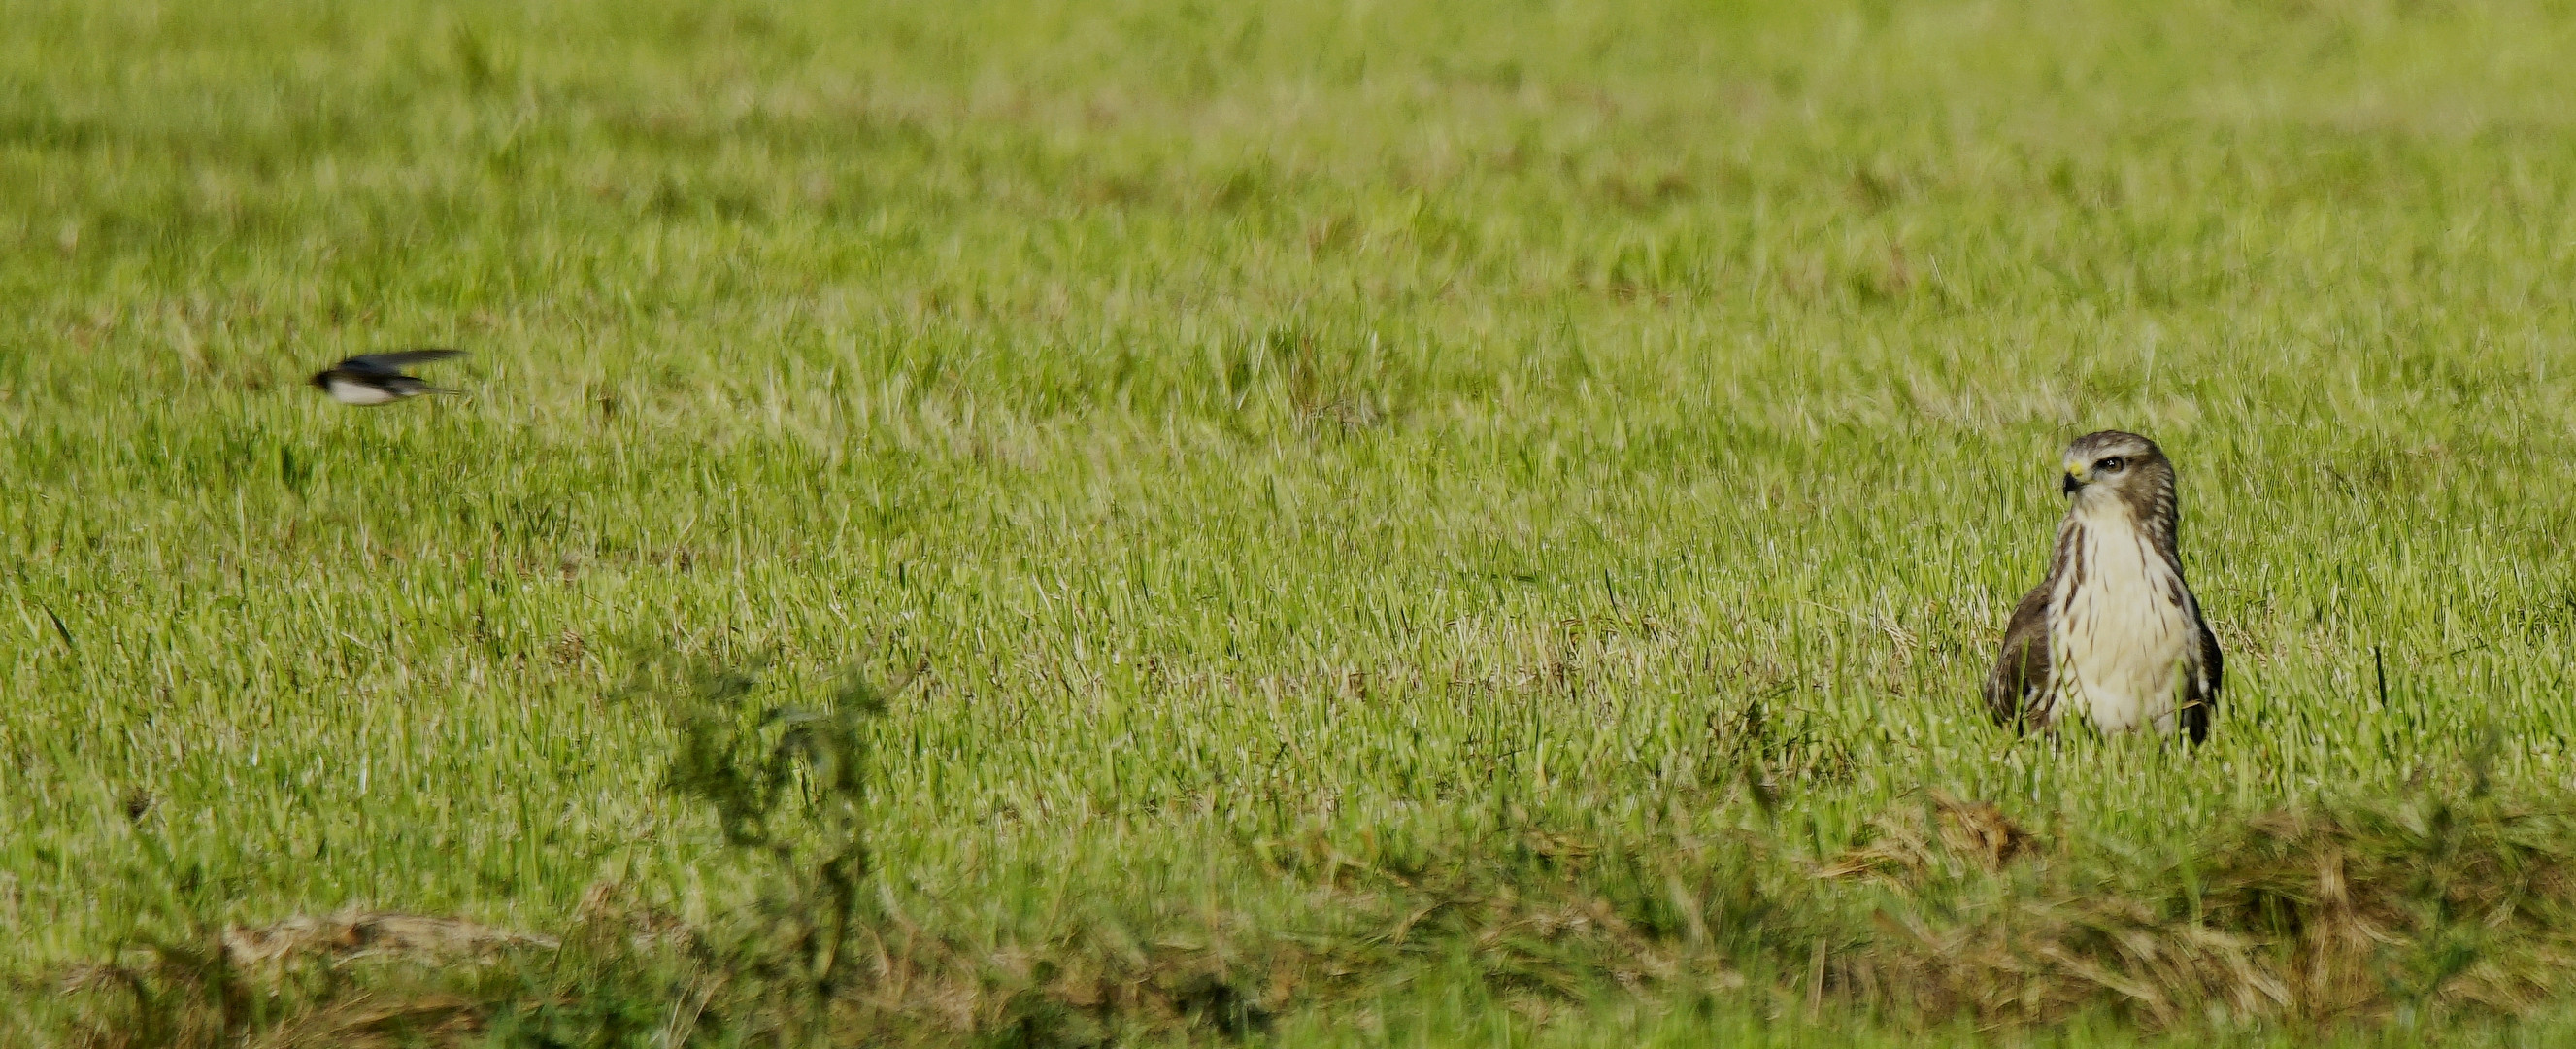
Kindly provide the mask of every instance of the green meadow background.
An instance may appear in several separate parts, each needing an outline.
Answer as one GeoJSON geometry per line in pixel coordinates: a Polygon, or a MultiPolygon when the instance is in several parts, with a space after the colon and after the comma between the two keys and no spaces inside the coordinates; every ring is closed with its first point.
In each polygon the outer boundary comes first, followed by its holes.
{"type": "MultiPolygon", "coordinates": [[[[2511,1003],[2155,1013],[2110,999],[2032,1021],[1872,998],[1826,959],[1876,949],[1922,892],[1813,872],[1940,797],[1991,802],[2041,843],[1992,893],[2074,872],[2151,886],[2265,813],[2403,802],[2433,782],[2567,811],[2576,682],[2576,9],[2560,2],[1294,3],[106,3],[0,0],[0,976],[0,1041],[68,1047],[124,1022],[91,971],[156,936],[366,906],[569,936],[606,896],[719,929],[757,882],[704,807],[663,789],[674,734],[637,673],[679,663],[759,671],[761,696],[804,702],[847,674],[901,686],[869,728],[870,919],[940,948],[961,996],[863,1036],[997,1045],[1257,1039],[1284,1045],[2191,1043],[2449,1037],[2538,1045],[2576,1029],[2576,990],[2542,981],[2511,1003]],[[2210,744],[2017,739],[1987,723],[1975,693],[2009,608],[2045,567],[2062,442],[2097,427],[2146,432],[2179,464],[2185,565],[2228,655],[2227,694],[2210,744]],[[1332,867],[1487,853],[1528,854],[1480,902],[1584,856],[1664,900],[1732,854],[1713,890],[1804,902],[1735,912],[1733,948],[1661,969],[1624,947],[1494,969],[1498,940],[1342,883],[1332,867]],[[1267,957],[1260,1032],[1102,1013],[1050,1029],[1019,1014],[1085,964],[1123,972],[1168,958],[1228,975],[1267,957]],[[423,373],[465,395],[352,410],[301,384],[339,356],[422,344],[473,352],[423,373]],[[1289,980],[1278,944],[1378,952],[1289,980]]],[[[689,982],[633,990],[652,1031],[523,1044],[665,1044],[689,982]]],[[[1648,946],[1711,936],[1691,902],[1676,926],[1625,920],[1648,946]]],[[[461,1039],[532,1039],[496,1004],[461,1039]]],[[[687,1039],[757,1043],[714,1009],[687,1039]]]]}

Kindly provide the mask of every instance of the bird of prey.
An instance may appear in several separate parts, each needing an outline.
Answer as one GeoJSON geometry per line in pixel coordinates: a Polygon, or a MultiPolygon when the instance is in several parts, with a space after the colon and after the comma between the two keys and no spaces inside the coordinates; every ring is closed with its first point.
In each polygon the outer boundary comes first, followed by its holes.
{"type": "Polygon", "coordinates": [[[2178,512],[2174,467],[2157,445],[2145,437],[2121,431],[2101,431],[2076,438],[2064,452],[2062,489],[2069,499],[2046,580],[2020,600],[2005,633],[2001,654],[1983,690],[1990,711],[2000,724],[2051,729],[2068,718],[2083,719],[2107,734],[2148,728],[2162,735],[2179,731],[2196,743],[2206,738],[2222,682],[2222,654],[2183,575],[2177,547],[2178,512]]]}
{"type": "Polygon", "coordinates": [[[404,369],[419,364],[462,356],[464,351],[449,349],[421,349],[349,357],[313,376],[308,382],[343,404],[366,406],[380,405],[425,394],[454,394],[460,391],[432,386],[418,378],[404,373],[404,369]]]}

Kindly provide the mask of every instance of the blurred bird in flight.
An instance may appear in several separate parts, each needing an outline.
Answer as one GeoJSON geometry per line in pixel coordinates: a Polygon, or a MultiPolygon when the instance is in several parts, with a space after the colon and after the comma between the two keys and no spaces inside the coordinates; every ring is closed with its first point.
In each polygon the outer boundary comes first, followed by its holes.
{"type": "Polygon", "coordinates": [[[313,376],[309,382],[340,403],[361,406],[380,405],[425,394],[455,394],[461,391],[432,386],[418,378],[404,373],[404,369],[415,365],[462,356],[464,351],[449,349],[421,349],[349,357],[313,376]]]}

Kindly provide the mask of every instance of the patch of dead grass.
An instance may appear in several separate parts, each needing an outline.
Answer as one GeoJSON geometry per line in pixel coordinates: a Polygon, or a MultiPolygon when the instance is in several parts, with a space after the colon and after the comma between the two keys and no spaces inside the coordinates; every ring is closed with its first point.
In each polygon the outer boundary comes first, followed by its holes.
{"type": "MultiPolygon", "coordinates": [[[[1840,1005],[1892,1021],[2030,1028],[2108,1014],[2148,1031],[2261,1023],[2366,1024],[2399,1014],[2514,1017],[2553,1000],[2576,958],[2576,823],[2565,806],[2502,803],[2475,790],[2364,805],[2322,806],[2249,817],[2158,866],[2078,842],[2043,842],[1999,805],[1933,792],[1877,818],[1869,841],[1813,866],[1776,853],[1759,835],[1700,837],[1672,828],[1639,840],[1522,820],[1484,834],[1421,838],[1308,836],[1255,849],[1273,875],[1304,884],[1329,932],[1212,913],[1185,927],[1127,927],[1098,916],[995,946],[889,910],[862,921],[852,947],[853,977],[829,1004],[831,1036],[853,1043],[1095,1045],[1141,1036],[1248,1037],[1288,1012],[1330,1008],[1442,964],[1531,1016],[1576,1006],[1605,992],[1739,995],[1813,1013],[1840,1005]]],[[[164,948],[152,962],[85,969],[74,990],[127,991],[146,1023],[101,1027],[96,1047],[456,1045],[537,995],[552,1008],[628,993],[683,1031],[778,1031],[753,958],[708,949],[713,936],[611,884],[591,893],[559,950],[572,972],[648,974],[613,987],[594,979],[541,986],[470,974],[553,939],[455,920],[361,910],[225,929],[203,946],[164,948]],[[396,960],[433,976],[398,992],[362,960],[396,960]],[[245,1024],[243,1002],[286,1003],[245,1024]],[[296,984],[297,975],[347,970],[357,977],[296,984]]]]}
{"type": "Polygon", "coordinates": [[[560,942],[550,937],[497,928],[458,919],[350,908],[330,915],[297,915],[262,926],[229,926],[222,932],[222,950],[233,966],[273,965],[314,956],[340,962],[389,957],[431,962],[489,958],[503,950],[515,948],[556,949],[560,942]]]}

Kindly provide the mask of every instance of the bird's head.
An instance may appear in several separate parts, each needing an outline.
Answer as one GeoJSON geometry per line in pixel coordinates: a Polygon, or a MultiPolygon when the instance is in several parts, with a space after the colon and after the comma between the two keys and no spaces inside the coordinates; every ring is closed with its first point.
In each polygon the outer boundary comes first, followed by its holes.
{"type": "Polygon", "coordinates": [[[2099,431],[2075,439],[2064,452],[2062,489],[2079,508],[2108,506],[2115,502],[2142,512],[2162,501],[2169,503],[2173,479],[2173,467],[2155,443],[2140,435],[2119,431],[2099,431]]]}

